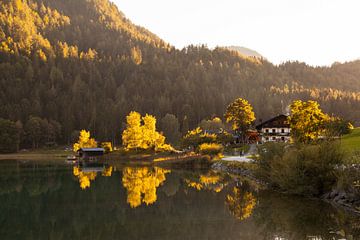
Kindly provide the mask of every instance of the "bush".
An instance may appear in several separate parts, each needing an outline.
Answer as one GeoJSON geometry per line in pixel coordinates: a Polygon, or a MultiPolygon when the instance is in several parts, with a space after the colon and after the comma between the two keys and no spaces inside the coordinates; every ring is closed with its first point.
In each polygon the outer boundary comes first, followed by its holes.
{"type": "Polygon", "coordinates": [[[335,142],[323,142],[317,145],[308,145],[302,144],[293,146],[282,144],[268,144],[264,147],[260,149],[260,156],[258,162],[259,167],[256,174],[263,180],[267,182],[273,187],[293,194],[318,196],[330,190],[337,180],[336,173],[336,166],[339,166],[343,160],[343,156],[340,150],[339,144],[335,142]]]}
{"type": "Polygon", "coordinates": [[[214,156],[218,156],[222,154],[223,150],[223,146],[221,144],[213,143],[204,143],[199,146],[199,153],[206,155],[214,156]]]}
{"type": "Polygon", "coordinates": [[[112,143],[110,142],[103,142],[102,141],[101,146],[105,151],[105,153],[109,153],[113,151],[112,143]]]}

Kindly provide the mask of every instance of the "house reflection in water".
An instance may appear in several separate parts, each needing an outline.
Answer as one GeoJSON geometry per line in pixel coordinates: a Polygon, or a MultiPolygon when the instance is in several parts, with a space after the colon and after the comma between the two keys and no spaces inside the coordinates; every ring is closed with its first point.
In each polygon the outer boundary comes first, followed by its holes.
{"type": "Polygon", "coordinates": [[[108,177],[112,175],[113,168],[112,166],[108,166],[101,164],[95,164],[97,165],[91,164],[93,165],[89,165],[82,167],[78,166],[74,166],[73,169],[73,175],[77,177],[79,182],[80,187],[81,189],[85,189],[90,187],[91,181],[94,181],[97,176],[98,172],[102,174],[102,176],[108,177]]]}

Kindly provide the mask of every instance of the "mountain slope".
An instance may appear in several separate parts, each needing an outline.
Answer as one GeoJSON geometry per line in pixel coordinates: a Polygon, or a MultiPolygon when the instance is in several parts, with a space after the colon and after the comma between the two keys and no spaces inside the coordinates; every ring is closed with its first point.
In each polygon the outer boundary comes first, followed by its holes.
{"type": "MultiPolygon", "coordinates": [[[[203,119],[213,116],[222,116],[227,105],[237,97],[247,98],[254,107],[257,119],[266,119],[285,110],[286,106],[294,99],[316,99],[326,111],[356,121],[360,120],[360,62],[356,61],[327,68],[314,68],[298,62],[289,62],[277,67],[263,59],[247,58],[233,51],[222,48],[211,50],[203,46],[189,46],[181,50],[176,49],[145,29],[134,25],[108,0],[26,0],[4,0],[0,7],[0,117],[21,122],[25,130],[31,128],[30,116],[37,116],[50,124],[46,128],[51,130],[51,125],[61,125],[61,135],[57,136],[57,142],[69,142],[78,129],[89,129],[100,140],[112,140],[119,143],[122,125],[128,112],[133,110],[153,114],[159,119],[172,112],[178,119],[183,132],[187,131],[187,126],[194,127],[203,119]]],[[[32,141],[25,135],[23,141],[24,146],[32,141]]],[[[39,141],[46,142],[49,138],[39,137],[39,141]]]]}
{"type": "Polygon", "coordinates": [[[261,54],[256,51],[245,47],[237,46],[227,46],[229,47],[224,47],[227,49],[239,52],[241,54],[247,57],[251,57],[264,58],[261,54]]]}

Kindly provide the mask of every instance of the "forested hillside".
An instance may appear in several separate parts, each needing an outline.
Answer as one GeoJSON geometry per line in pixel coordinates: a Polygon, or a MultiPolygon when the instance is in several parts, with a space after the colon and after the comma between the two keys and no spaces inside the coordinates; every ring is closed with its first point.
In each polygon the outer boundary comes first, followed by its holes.
{"type": "MultiPolygon", "coordinates": [[[[192,46],[179,50],[166,43],[144,28],[134,25],[109,0],[2,0],[0,7],[0,118],[12,120],[27,133],[33,131],[39,144],[49,141],[68,144],[75,130],[88,129],[99,140],[111,140],[119,143],[121,131],[126,116],[131,110],[153,114],[159,119],[169,113],[175,115],[183,132],[197,125],[202,119],[214,116],[223,116],[227,104],[239,97],[248,99],[254,108],[258,120],[268,118],[285,111],[290,102],[295,99],[316,99],[327,113],[339,115],[358,124],[360,120],[360,61],[338,64],[328,67],[310,67],[303,63],[291,62],[276,66],[265,60],[251,57],[244,57],[237,52],[220,48],[211,50],[204,46],[192,46]]],[[[24,134],[21,138],[25,145],[35,141],[24,134]]]]}

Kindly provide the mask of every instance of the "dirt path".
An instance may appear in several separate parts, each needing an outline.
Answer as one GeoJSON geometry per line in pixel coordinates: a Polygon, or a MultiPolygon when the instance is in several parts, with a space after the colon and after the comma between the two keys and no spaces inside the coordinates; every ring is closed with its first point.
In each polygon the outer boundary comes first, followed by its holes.
{"type": "Polygon", "coordinates": [[[242,156],[223,156],[225,157],[221,159],[223,160],[226,161],[230,161],[247,162],[252,162],[250,161],[254,160],[249,157],[255,154],[256,154],[257,150],[256,144],[251,144],[250,147],[249,151],[244,155],[242,156]]]}

